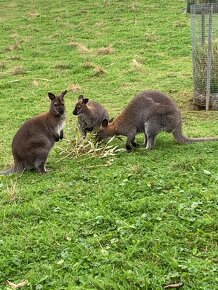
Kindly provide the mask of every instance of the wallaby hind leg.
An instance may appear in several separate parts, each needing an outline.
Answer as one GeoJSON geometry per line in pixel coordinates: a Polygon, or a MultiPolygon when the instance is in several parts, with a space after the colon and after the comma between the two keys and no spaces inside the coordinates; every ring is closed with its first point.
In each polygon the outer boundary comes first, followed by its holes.
{"type": "Polygon", "coordinates": [[[182,131],[182,122],[179,122],[177,126],[173,132],[172,133],[176,141],[181,144],[190,143],[191,143],[188,139],[183,136],[182,131]]]}
{"type": "Polygon", "coordinates": [[[41,163],[37,168],[37,171],[42,174],[46,173],[45,163],[41,163]]]}
{"type": "Polygon", "coordinates": [[[150,123],[145,123],[145,141],[146,149],[150,149],[154,148],[155,144],[156,137],[157,135],[161,130],[158,125],[152,122],[150,123]]]}
{"type": "Polygon", "coordinates": [[[38,172],[44,174],[42,173],[46,173],[46,169],[45,165],[48,157],[48,153],[47,152],[42,154],[41,152],[40,156],[35,159],[34,165],[36,169],[38,172]]]}
{"type": "Polygon", "coordinates": [[[154,148],[155,145],[156,135],[152,134],[154,135],[149,134],[151,135],[148,135],[147,140],[146,149],[150,149],[154,148]]]}

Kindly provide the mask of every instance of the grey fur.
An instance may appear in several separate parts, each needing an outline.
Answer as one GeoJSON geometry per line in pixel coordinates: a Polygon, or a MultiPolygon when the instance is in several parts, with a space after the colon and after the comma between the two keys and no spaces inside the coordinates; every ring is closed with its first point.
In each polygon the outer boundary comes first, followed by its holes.
{"type": "Polygon", "coordinates": [[[49,112],[41,114],[37,116],[32,118],[24,123],[18,130],[13,139],[12,144],[12,150],[14,161],[14,165],[12,169],[7,170],[0,172],[1,176],[2,175],[17,173],[22,172],[25,170],[37,169],[36,170],[41,173],[45,173],[46,171],[45,164],[47,160],[49,153],[55,142],[56,142],[63,138],[63,131],[66,119],[64,100],[64,96],[68,91],[63,91],[60,96],[56,96],[51,93],[47,93],[51,101],[50,108],[49,112]]]}
{"type": "Polygon", "coordinates": [[[73,111],[73,115],[77,115],[78,117],[78,127],[81,133],[85,136],[86,136],[87,132],[95,131],[100,128],[101,124],[104,119],[109,120],[109,116],[107,110],[99,103],[95,101],[90,100],[86,98],[85,99],[82,95],[78,97],[78,101],[73,111]]]}
{"type": "Polygon", "coordinates": [[[155,141],[156,137],[161,131],[165,131],[169,133],[172,133],[177,142],[182,144],[195,142],[208,141],[218,141],[218,137],[192,138],[185,137],[182,132],[182,120],[180,111],[176,104],[169,96],[157,91],[145,91],[133,98],[133,99],[126,108],[114,121],[109,124],[106,120],[104,120],[100,129],[97,134],[97,140],[100,141],[106,138],[116,135],[122,135],[127,136],[126,148],[129,152],[131,149],[131,145],[138,146],[134,141],[136,133],[145,133],[145,141],[146,149],[152,149],[155,145],[155,141]]]}

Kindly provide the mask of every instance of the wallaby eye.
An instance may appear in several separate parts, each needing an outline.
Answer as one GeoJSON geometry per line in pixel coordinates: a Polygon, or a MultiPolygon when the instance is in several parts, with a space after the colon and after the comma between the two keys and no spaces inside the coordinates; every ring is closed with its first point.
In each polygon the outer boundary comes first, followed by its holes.
{"type": "Polygon", "coordinates": [[[55,108],[57,106],[59,105],[56,103],[54,103],[55,108]]]}

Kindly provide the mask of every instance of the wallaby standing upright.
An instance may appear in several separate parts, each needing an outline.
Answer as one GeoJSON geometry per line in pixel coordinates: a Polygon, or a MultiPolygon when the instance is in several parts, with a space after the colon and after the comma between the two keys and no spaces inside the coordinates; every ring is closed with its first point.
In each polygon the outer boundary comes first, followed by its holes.
{"type": "Polygon", "coordinates": [[[8,174],[21,172],[25,170],[30,170],[35,168],[38,172],[42,173],[46,172],[45,164],[47,160],[49,153],[55,142],[56,142],[63,138],[63,129],[65,125],[66,119],[64,99],[64,95],[68,92],[65,90],[60,96],[56,96],[52,93],[47,93],[51,101],[50,109],[47,113],[43,113],[39,115],[32,118],[24,123],[19,129],[15,135],[13,139],[12,146],[12,150],[14,161],[14,168],[1,172],[0,173],[5,175],[8,174]]]}
{"type": "Polygon", "coordinates": [[[217,141],[218,137],[192,138],[185,137],[182,133],[182,120],[180,111],[174,101],[166,95],[157,91],[144,91],[133,98],[133,99],[124,110],[114,121],[109,124],[107,120],[103,120],[102,125],[97,134],[97,140],[100,141],[106,138],[116,135],[122,135],[127,136],[126,149],[130,152],[132,144],[135,148],[137,145],[134,141],[136,134],[143,132],[145,135],[145,141],[146,149],[150,149],[154,148],[156,136],[162,131],[172,133],[177,142],[182,143],[180,144],[204,141],[217,141]]]}
{"type": "Polygon", "coordinates": [[[87,132],[95,131],[96,130],[100,128],[101,124],[104,119],[109,120],[109,116],[107,111],[106,110],[101,104],[83,97],[81,94],[78,99],[78,101],[74,108],[73,115],[78,115],[78,125],[79,129],[84,136],[86,136],[87,132]]]}

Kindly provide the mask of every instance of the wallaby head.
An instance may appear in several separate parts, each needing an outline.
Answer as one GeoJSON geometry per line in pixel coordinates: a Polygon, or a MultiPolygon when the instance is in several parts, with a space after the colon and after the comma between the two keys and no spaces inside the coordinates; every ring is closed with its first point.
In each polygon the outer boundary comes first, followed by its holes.
{"type": "Polygon", "coordinates": [[[60,96],[55,96],[53,93],[49,92],[48,94],[50,101],[51,99],[50,112],[53,114],[58,117],[64,114],[65,112],[64,96],[66,95],[67,91],[68,90],[66,90],[62,92],[60,96]]]}
{"type": "Polygon", "coordinates": [[[73,115],[80,115],[84,113],[85,111],[86,113],[87,108],[87,104],[89,100],[88,98],[84,98],[83,94],[82,96],[81,94],[78,98],[78,101],[76,105],[75,106],[73,113],[73,115]]]}
{"type": "Polygon", "coordinates": [[[96,138],[97,142],[100,142],[115,135],[116,135],[115,129],[113,124],[113,120],[111,120],[111,122],[106,119],[105,118],[102,122],[101,126],[96,135],[96,138]]]}

